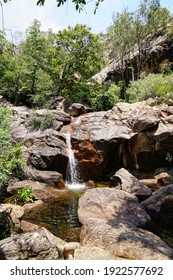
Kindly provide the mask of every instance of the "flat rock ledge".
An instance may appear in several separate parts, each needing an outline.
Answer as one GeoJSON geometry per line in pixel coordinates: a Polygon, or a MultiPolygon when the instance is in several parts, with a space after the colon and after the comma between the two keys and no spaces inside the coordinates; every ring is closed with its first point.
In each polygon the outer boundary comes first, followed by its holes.
{"type": "Polygon", "coordinates": [[[104,188],[92,189],[86,191],[79,200],[78,216],[81,223],[83,224],[80,237],[82,246],[97,247],[107,251],[114,258],[120,258],[136,260],[162,260],[173,259],[173,250],[157,236],[146,230],[142,229],[150,219],[148,215],[140,204],[138,200],[134,195],[121,190],[104,188]]]}

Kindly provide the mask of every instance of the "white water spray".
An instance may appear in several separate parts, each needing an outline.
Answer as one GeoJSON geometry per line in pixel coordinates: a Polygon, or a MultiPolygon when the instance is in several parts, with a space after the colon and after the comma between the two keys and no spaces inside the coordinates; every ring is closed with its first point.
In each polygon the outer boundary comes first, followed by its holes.
{"type": "Polygon", "coordinates": [[[78,168],[77,164],[71,144],[71,137],[70,133],[66,133],[66,137],[67,151],[69,159],[67,167],[66,175],[67,185],[69,189],[78,189],[85,188],[85,185],[80,183],[79,180],[78,168]]]}

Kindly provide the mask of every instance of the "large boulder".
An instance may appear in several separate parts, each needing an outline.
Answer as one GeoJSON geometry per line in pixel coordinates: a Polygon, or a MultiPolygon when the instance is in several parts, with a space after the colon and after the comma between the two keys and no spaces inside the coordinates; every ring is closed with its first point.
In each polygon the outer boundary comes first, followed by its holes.
{"type": "Polygon", "coordinates": [[[91,179],[98,179],[102,178],[112,170],[109,170],[121,164],[119,148],[120,148],[120,143],[129,140],[131,136],[135,134],[129,126],[127,121],[125,125],[120,118],[121,112],[117,115],[113,110],[106,112],[97,112],[85,114],[78,117],[73,120],[70,126],[63,127],[61,131],[62,132],[70,131],[71,135],[73,149],[81,171],[82,175],[86,180],[91,179]],[[115,158],[117,159],[115,162],[115,158]]]}
{"type": "MultiPolygon", "coordinates": [[[[23,145],[24,157],[25,164],[40,170],[57,171],[61,173],[65,176],[66,168],[68,159],[66,153],[66,145],[64,137],[58,132],[62,127],[64,125],[69,124],[71,119],[70,115],[64,112],[65,111],[42,109],[33,111],[24,106],[12,106],[11,111],[12,124],[11,125],[11,133],[14,144],[19,142],[23,145]],[[35,123],[38,118],[39,122],[43,122],[43,127],[39,128],[34,126],[34,121],[35,123]],[[52,122],[52,127],[49,127],[51,124],[52,122]],[[46,117],[48,117],[48,122],[46,118],[46,117]],[[50,125],[47,127],[46,129],[46,125],[50,125]]],[[[49,175],[43,175],[39,174],[38,177],[42,179],[44,177],[50,177],[49,175]]],[[[53,179],[51,174],[51,180],[56,181],[58,179],[53,179]]]]}
{"type": "Polygon", "coordinates": [[[160,119],[160,113],[159,109],[155,108],[152,107],[147,105],[146,107],[142,108],[142,110],[140,111],[136,111],[138,112],[130,117],[129,121],[131,125],[133,130],[138,132],[145,131],[156,126],[159,123],[160,119]]]}
{"type": "Polygon", "coordinates": [[[79,116],[88,112],[90,112],[93,110],[90,108],[85,106],[85,105],[78,103],[74,103],[69,107],[68,111],[71,116],[75,117],[79,116]]]}
{"type": "Polygon", "coordinates": [[[28,144],[28,164],[39,170],[48,170],[57,171],[65,175],[68,160],[66,152],[66,145],[65,140],[62,136],[62,135],[55,131],[51,129],[49,129],[44,132],[41,138],[39,137],[34,139],[34,140],[31,146],[28,144]]]}
{"type": "Polygon", "coordinates": [[[35,232],[19,234],[14,236],[9,237],[1,241],[0,242],[0,259],[3,260],[52,260],[52,259],[56,260],[63,259],[63,257],[60,250],[55,244],[50,241],[46,235],[39,232],[40,231],[35,231],[35,232]]]}
{"type": "Polygon", "coordinates": [[[92,246],[96,246],[104,249],[109,252],[116,258],[118,257],[133,260],[166,260],[173,259],[173,250],[164,242],[158,237],[152,233],[143,229],[138,228],[130,224],[120,223],[115,224],[112,226],[104,219],[96,220],[91,218],[90,222],[84,224],[81,231],[81,241],[82,245],[92,246]]]}
{"type": "Polygon", "coordinates": [[[105,188],[100,189],[94,189],[86,191],[79,200],[78,216],[81,223],[83,224],[81,232],[81,244],[87,246],[96,246],[104,249],[110,252],[115,257],[120,257],[130,259],[168,259],[173,258],[173,250],[157,236],[150,232],[140,228],[145,226],[150,219],[144,209],[139,203],[137,198],[133,195],[121,190],[105,188]]]}
{"type": "Polygon", "coordinates": [[[21,206],[10,204],[1,204],[0,207],[0,225],[1,225],[3,230],[7,230],[9,234],[14,234],[20,232],[20,225],[21,219],[24,214],[24,210],[21,206]]]}
{"type": "Polygon", "coordinates": [[[146,210],[152,218],[157,220],[160,223],[165,223],[170,226],[172,226],[173,222],[173,184],[171,184],[166,186],[165,186],[156,191],[148,198],[142,202],[141,201],[141,205],[145,207],[146,210]]]}
{"type": "Polygon", "coordinates": [[[109,224],[113,226],[119,222],[123,223],[129,223],[135,226],[141,227],[145,225],[151,219],[140,205],[137,198],[133,195],[121,190],[105,188],[96,188],[94,189],[88,190],[83,194],[79,200],[79,204],[78,215],[80,222],[83,224],[87,223],[91,219],[107,219],[109,224]]]}
{"type": "Polygon", "coordinates": [[[64,111],[66,106],[66,101],[64,97],[60,96],[56,97],[54,96],[50,98],[50,103],[51,109],[54,109],[60,111],[64,111]]]}
{"type": "Polygon", "coordinates": [[[65,185],[62,174],[59,173],[55,171],[51,171],[43,170],[45,171],[29,168],[31,167],[26,167],[25,170],[25,174],[27,174],[27,178],[28,176],[31,180],[46,183],[48,185],[58,188],[63,188],[65,185]]]}
{"type": "Polygon", "coordinates": [[[110,182],[110,186],[113,187],[121,189],[124,191],[135,194],[138,198],[143,199],[149,197],[151,194],[151,190],[146,186],[139,181],[136,177],[129,173],[126,169],[122,168],[116,172],[111,178],[110,182]]]}

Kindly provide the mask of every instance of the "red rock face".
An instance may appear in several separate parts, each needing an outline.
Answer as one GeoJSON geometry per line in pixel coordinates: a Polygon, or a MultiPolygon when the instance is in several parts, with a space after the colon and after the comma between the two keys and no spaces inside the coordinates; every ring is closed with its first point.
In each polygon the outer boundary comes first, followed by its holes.
{"type": "Polygon", "coordinates": [[[102,156],[101,152],[95,148],[93,144],[91,143],[89,139],[88,140],[82,141],[77,141],[75,140],[73,145],[74,149],[73,151],[74,151],[75,156],[78,163],[79,168],[81,176],[86,180],[93,179],[97,179],[101,177],[102,177],[102,167],[104,162],[104,158],[102,156]]]}
{"type": "Polygon", "coordinates": [[[147,102],[139,102],[134,104],[118,103],[113,109],[106,112],[97,112],[85,114],[73,119],[70,125],[62,129],[62,132],[66,130],[70,131],[72,143],[72,148],[79,165],[82,175],[86,181],[92,179],[97,180],[104,179],[117,169],[121,167],[133,168],[139,170],[151,171],[160,166],[166,165],[166,154],[169,150],[173,154],[173,126],[171,117],[173,114],[171,107],[164,109],[152,106],[148,100],[147,102]]]}

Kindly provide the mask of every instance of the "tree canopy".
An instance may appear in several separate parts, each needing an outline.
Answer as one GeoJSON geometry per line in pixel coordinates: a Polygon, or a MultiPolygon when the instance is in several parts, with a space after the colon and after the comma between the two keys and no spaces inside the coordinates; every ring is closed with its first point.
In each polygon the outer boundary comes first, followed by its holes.
{"type": "Polygon", "coordinates": [[[0,34],[0,94],[4,96],[16,104],[24,104],[37,107],[48,106],[48,101],[52,96],[62,95],[68,99],[69,103],[77,101],[88,102],[90,98],[90,91],[93,86],[88,84],[89,78],[98,72],[105,66],[104,49],[104,45],[101,41],[100,36],[92,33],[90,29],[84,25],[77,25],[54,33],[50,30],[46,32],[41,31],[41,25],[38,20],[34,20],[33,24],[26,30],[26,39],[18,46],[14,46],[6,40],[3,33],[0,34]]]}
{"type": "MultiPolygon", "coordinates": [[[[54,99],[60,95],[66,98],[69,105],[74,102],[88,103],[98,110],[106,110],[114,106],[116,102],[124,100],[133,100],[136,93],[136,83],[130,92],[126,90],[130,83],[139,80],[143,77],[143,65],[147,54],[145,51],[146,38],[150,38],[157,37],[161,29],[166,37],[173,26],[167,23],[170,22],[170,14],[168,9],[160,7],[160,1],[156,0],[141,0],[139,6],[136,11],[131,12],[126,8],[120,13],[113,13],[112,23],[107,29],[106,34],[95,35],[88,26],[79,24],[73,27],[70,26],[63,30],[58,30],[55,34],[51,29],[46,32],[41,31],[41,23],[37,20],[26,30],[25,39],[18,44],[17,42],[10,43],[6,38],[4,31],[0,31],[0,94],[17,105],[23,104],[33,107],[47,107],[52,104],[54,99]],[[110,60],[118,60],[118,68],[115,81],[114,85],[110,80],[101,85],[95,84],[92,77],[108,64],[110,60]],[[134,51],[138,54],[137,59],[131,61],[134,51]]],[[[76,0],[69,0],[75,4],[82,5],[86,5],[88,1],[76,0]]],[[[170,72],[173,70],[172,62],[166,65],[165,71],[170,72]]],[[[67,0],[56,0],[58,6],[63,5],[67,0]]],[[[37,0],[36,3],[43,6],[47,0],[37,0]]],[[[167,89],[171,88],[166,79],[167,89]]],[[[97,1],[93,0],[97,4],[105,0],[97,1]]],[[[76,10],[81,10],[78,5],[76,10]]],[[[154,84],[153,76],[151,78],[154,84]]]]}
{"type": "MultiPolygon", "coordinates": [[[[87,6],[88,1],[84,0],[71,0],[71,1],[75,6],[76,10],[81,11],[86,4],[87,6]]],[[[57,6],[59,7],[63,5],[67,2],[69,1],[67,0],[54,0],[57,2],[57,6]]],[[[94,0],[95,4],[95,9],[94,11],[95,13],[100,3],[104,1],[105,0],[94,0]]],[[[36,4],[42,6],[44,5],[47,0],[36,0],[36,4]]],[[[4,3],[6,3],[12,0],[3,0],[4,3]]]]}

